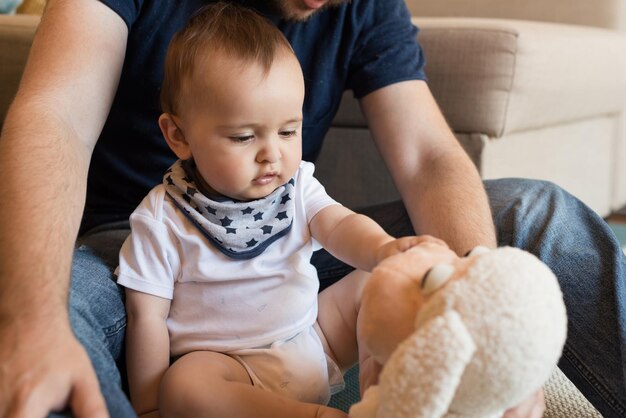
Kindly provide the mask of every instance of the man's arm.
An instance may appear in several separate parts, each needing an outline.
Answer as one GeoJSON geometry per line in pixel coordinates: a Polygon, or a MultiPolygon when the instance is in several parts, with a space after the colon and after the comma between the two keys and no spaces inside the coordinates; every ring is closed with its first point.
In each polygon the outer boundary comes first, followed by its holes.
{"type": "Polygon", "coordinates": [[[479,175],[475,167],[454,136],[435,102],[425,82],[421,81],[406,81],[390,85],[366,95],[361,101],[361,105],[378,148],[389,170],[406,206],[416,233],[433,235],[446,241],[451,248],[461,255],[477,245],[496,246],[495,231],[486,195],[479,175]]]}
{"type": "Polygon", "coordinates": [[[86,354],[71,332],[67,312],[68,288],[73,248],[84,204],[88,165],[92,151],[109,110],[119,78],[126,45],[127,29],[122,19],[97,0],[80,1],[50,0],[36,35],[18,93],[5,121],[0,142],[0,195],[4,197],[0,209],[0,416],[14,417],[43,416],[52,408],[58,409],[70,404],[77,417],[106,416],[97,381],[86,354]]]}

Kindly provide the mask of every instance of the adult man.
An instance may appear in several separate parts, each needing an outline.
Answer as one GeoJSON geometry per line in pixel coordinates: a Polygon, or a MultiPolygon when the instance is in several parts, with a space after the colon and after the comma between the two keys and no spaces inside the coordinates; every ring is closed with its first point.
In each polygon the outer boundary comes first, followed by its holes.
{"type": "MultiPolygon", "coordinates": [[[[84,1],[50,0],[34,44],[18,95],[6,120],[0,145],[1,195],[6,197],[0,208],[0,365],[0,417],[41,416],[68,403],[77,417],[106,417],[100,392],[104,393],[111,416],[118,417],[133,415],[122,391],[114,359],[120,356],[125,322],[123,302],[110,273],[115,264],[126,217],[173,159],[158,133],[156,104],[163,55],[170,37],[201,4],[202,0],[129,2],[122,0],[84,1]],[[71,259],[86,196],[82,231],[90,230],[71,259]],[[72,274],[69,314],[67,306],[70,270],[72,274]],[[95,366],[100,386],[98,390],[91,363],[95,366]]],[[[307,92],[305,106],[304,157],[314,159],[343,89],[351,88],[360,99],[372,133],[399,189],[415,231],[442,237],[461,255],[478,244],[497,245],[488,203],[492,205],[501,243],[521,246],[536,253],[555,270],[563,286],[570,313],[570,337],[562,366],[606,416],[623,414],[626,404],[621,355],[626,326],[617,322],[624,313],[624,304],[617,298],[626,278],[626,261],[598,218],[559,189],[533,182],[499,182],[487,184],[489,203],[477,173],[451,134],[423,80],[421,55],[402,0],[332,0],[333,7],[325,0],[242,1],[274,20],[293,45],[304,70],[307,92]],[[596,357],[606,353],[601,365],[596,357]]],[[[527,409],[517,409],[528,416],[540,416],[541,403],[530,399],[527,409]]]]}

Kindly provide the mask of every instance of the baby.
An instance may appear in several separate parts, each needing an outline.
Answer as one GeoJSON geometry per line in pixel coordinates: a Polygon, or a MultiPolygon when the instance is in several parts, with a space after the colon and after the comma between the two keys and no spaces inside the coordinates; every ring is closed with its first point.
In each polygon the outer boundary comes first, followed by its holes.
{"type": "Polygon", "coordinates": [[[375,381],[378,369],[366,350],[360,349],[356,329],[361,293],[369,272],[383,259],[433,239],[429,237],[392,238],[373,221],[346,208],[331,199],[313,175],[313,164],[301,161],[304,79],[297,59],[287,40],[271,23],[251,11],[232,4],[220,3],[205,7],[173,38],[166,58],[159,124],[168,145],[179,159],[164,175],[163,183],[152,190],[130,217],[132,232],[121,249],[117,282],[126,287],[128,376],[132,403],[140,416],[211,417],[346,417],[345,413],[325,406],[331,394],[343,388],[343,372],[359,360],[364,381],[375,381]],[[358,270],[318,294],[319,284],[315,268],[309,263],[313,251],[321,246],[358,270]]]}

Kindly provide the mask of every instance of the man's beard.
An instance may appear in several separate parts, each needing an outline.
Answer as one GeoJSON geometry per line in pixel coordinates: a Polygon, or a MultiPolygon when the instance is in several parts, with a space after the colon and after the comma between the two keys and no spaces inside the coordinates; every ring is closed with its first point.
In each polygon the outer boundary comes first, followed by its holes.
{"type": "Polygon", "coordinates": [[[322,8],[315,10],[310,10],[305,8],[303,2],[302,4],[303,8],[299,8],[298,5],[289,1],[281,0],[256,0],[264,2],[266,6],[272,10],[272,11],[286,20],[295,21],[305,21],[318,12],[327,8],[338,6],[349,1],[350,0],[329,0],[322,8]]]}

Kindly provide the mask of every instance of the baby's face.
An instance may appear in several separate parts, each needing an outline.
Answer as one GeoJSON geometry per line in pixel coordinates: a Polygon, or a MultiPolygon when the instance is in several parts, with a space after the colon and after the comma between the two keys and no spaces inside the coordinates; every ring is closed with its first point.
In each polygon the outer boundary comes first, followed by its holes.
{"type": "Polygon", "coordinates": [[[442,240],[428,240],[404,253],[390,257],[382,261],[374,270],[364,289],[359,317],[358,331],[375,359],[384,364],[400,342],[407,338],[415,329],[415,320],[418,312],[433,293],[439,291],[452,281],[461,280],[474,260],[473,257],[458,257],[442,240]]]}
{"type": "Polygon", "coordinates": [[[304,81],[298,61],[293,55],[280,51],[267,74],[258,63],[245,63],[222,54],[216,54],[205,70],[199,69],[185,87],[185,94],[178,122],[188,144],[204,186],[216,194],[243,201],[262,198],[290,180],[299,166],[301,159],[302,110],[304,95],[304,81]]]}

